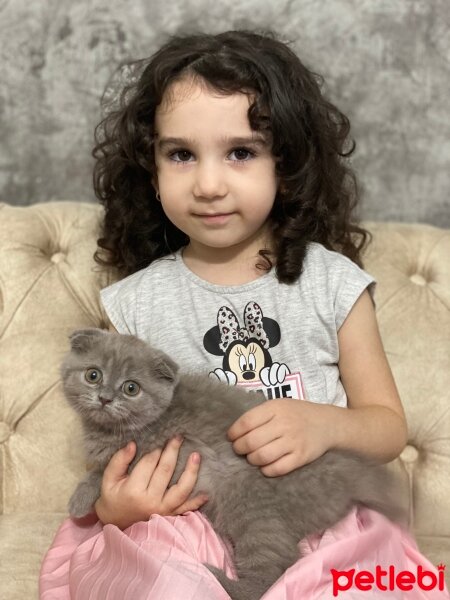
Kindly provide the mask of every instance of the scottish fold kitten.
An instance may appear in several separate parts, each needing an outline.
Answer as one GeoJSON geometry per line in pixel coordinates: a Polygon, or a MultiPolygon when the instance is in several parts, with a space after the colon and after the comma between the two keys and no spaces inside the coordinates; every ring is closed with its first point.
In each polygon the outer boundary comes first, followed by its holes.
{"type": "Polygon", "coordinates": [[[218,533],[232,542],[238,580],[231,580],[219,569],[209,566],[233,600],[256,600],[299,558],[297,542],[307,535],[330,527],[345,516],[356,503],[362,503],[394,518],[400,513],[388,497],[391,483],[386,470],[350,452],[330,451],[311,463],[281,477],[269,478],[234,452],[225,432],[239,416],[265,399],[262,395],[226,385],[207,376],[180,375],[178,367],[171,358],[135,337],[93,329],[75,331],[70,338],[71,350],[65,358],[61,369],[65,394],[69,402],[80,415],[83,424],[88,462],[95,465],[77,487],[69,503],[70,514],[76,518],[88,514],[99,496],[103,471],[113,454],[131,440],[136,440],[137,452],[130,469],[142,455],[164,445],[167,440],[178,433],[185,436],[173,482],[179,478],[190,452],[198,450],[203,458],[194,494],[200,490],[206,491],[210,499],[201,509],[218,533]]]}

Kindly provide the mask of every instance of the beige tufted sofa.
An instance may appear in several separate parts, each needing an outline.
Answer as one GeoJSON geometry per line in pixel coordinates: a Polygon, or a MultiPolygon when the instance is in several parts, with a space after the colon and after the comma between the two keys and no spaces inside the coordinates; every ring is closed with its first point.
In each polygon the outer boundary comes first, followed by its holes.
{"type": "MultiPolygon", "coordinates": [[[[0,599],[5,600],[30,600],[37,597],[37,582],[41,560],[66,512],[66,503],[84,469],[80,429],[76,417],[63,400],[58,370],[61,359],[68,346],[67,336],[75,328],[87,326],[103,327],[106,321],[99,302],[99,290],[113,280],[113,274],[98,267],[92,258],[101,214],[98,206],[83,203],[58,202],[20,208],[0,203],[0,599]]],[[[417,224],[365,223],[375,236],[365,258],[365,268],[378,279],[377,310],[383,340],[405,407],[409,424],[409,444],[393,466],[403,478],[411,522],[422,551],[435,564],[443,562],[450,566],[450,231],[417,224]]]]}

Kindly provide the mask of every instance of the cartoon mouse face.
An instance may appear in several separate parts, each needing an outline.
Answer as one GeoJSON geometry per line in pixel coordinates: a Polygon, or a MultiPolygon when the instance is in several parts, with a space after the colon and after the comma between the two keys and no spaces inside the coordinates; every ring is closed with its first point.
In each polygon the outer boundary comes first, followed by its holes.
{"type": "Polygon", "coordinates": [[[260,378],[261,369],[272,366],[272,359],[268,348],[277,345],[280,339],[280,330],[278,324],[272,319],[264,317],[260,306],[255,302],[249,302],[244,309],[244,326],[240,327],[238,319],[232,309],[226,306],[221,306],[217,314],[217,326],[209,330],[204,337],[204,346],[210,353],[223,356],[223,366],[222,371],[228,381],[232,374],[233,384],[251,382],[260,378]]]}
{"type": "Polygon", "coordinates": [[[237,341],[231,344],[225,358],[223,368],[236,374],[237,382],[249,382],[258,379],[260,370],[267,364],[268,360],[263,349],[256,340],[251,339],[246,342],[237,341]]]}
{"type": "MultiPolygon", "coordinates": [[[[290,384],[280,387],[291,372],[287,364],[274,361],[268,349],[277,345],[281,339],[280,327],[275,320],[264,316],[261,308],[256,302],[251,301],[244,307],[244,326],[240,326],[238,318],[233,309],[225,305],[220,307],[217,313],[217,325],[208,330],[204,336],[203,341],[204,348],[211,354],[222,357],[222,368],[218,367],[211,371],[209,375],[228,385],[246,384],[251,389],[256,389],[261,392],[269,399],[284,397],[292,397],[290,384]],[[260,389],[262,384],[264,388],[260,389]]],[[[297,391],[297,396],[303,398],[304,394],[297,391]]]]}

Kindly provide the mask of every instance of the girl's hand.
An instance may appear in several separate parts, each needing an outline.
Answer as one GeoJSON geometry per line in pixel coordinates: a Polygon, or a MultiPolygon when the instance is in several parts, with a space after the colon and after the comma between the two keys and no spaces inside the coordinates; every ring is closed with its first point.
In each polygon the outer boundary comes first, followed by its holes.
{"type": "Polygon", "coordinates": [[[129,475],[127,470],[136,453],[136,444],[131,442],[114,454],[104,472],[100,497],[95,504],[97,515],[103,524],[113,524],[121,529],[125,529],[136,522],[149,519],[152,514],[167,515],[177,515],[200,508],[208,499],[205,494],[200,494],[190,500],[189,497],[196,483],[200,464],[200,455],[196,453],[191,454],[186,467],[177,483],[167,488],[174,472],[182,439],[174,438],[168,442],[164,449],[158,449],[143,456],[134,467],[129,475]]]}
{"type": "Polygon", "coordinates": [[[263,474],[270,477],[284,475],[303,465],[313,461],[333,446],[332,432],[333,428],[332,407],[295,399],[278,399],[267,401],[247,411],[228,429],[228,439],[233,442],[233,449],[237,454],[245,455],[249,463],[260,467],[263,474]]]}

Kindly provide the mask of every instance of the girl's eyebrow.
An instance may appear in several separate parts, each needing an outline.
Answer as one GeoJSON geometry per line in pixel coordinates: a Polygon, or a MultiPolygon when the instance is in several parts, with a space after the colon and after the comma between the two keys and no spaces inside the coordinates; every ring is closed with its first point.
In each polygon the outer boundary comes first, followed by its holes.
{"type": "MultiPolygon", "coordinates": [[[[255,145],[263,147],[268,145],[264,137],[260,136],[253,136],[251,137],[224,137],[220,138],[219,142],[226,146],[255,145]]],[[[159,149],[161,150],[168,146],[173,145],[186,146],[195,145],[195,140],[189,138],[171,137],[160,137],[156,134],[159,149]]]]}

